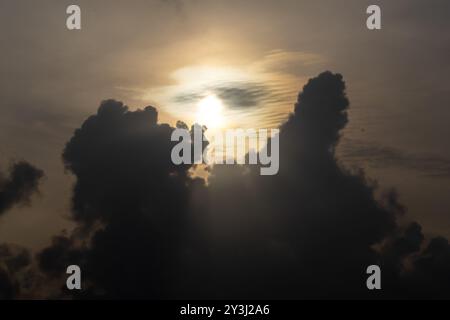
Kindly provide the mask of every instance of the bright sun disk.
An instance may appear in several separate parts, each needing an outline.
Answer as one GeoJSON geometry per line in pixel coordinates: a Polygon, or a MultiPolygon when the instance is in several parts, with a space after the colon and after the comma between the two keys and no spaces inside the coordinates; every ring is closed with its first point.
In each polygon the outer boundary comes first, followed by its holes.
{"type": "Polygon", "coordinates": [[[216,128],[222,126],[224,121],[222,112],[223,110],[223,104],[221,100],[214,95],[210,94],[205,97],[198,102],[197,109],[196,118],[196,122],[209,128],[216,128]]]}

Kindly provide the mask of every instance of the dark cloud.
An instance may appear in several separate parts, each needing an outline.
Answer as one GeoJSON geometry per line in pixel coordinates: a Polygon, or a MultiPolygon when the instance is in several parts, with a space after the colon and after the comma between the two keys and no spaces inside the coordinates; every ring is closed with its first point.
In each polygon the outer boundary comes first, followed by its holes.
{"type": "Polygon", "coordinates": [[[237,274],[228,274],[225,267],[221,277],[231,290],[225,296],[241,295],[240,297],[283,298],[353,297],[368,294],[365,285],[365,267],[376,262],[376,253],[371,246],[383,239],[395,226],[396,211],[390,207],[377,202],[373,197],[374,187],[367,182],[363,174],[353,174],[338,166],[334,154],[334,149],[339,140],[339,133],[347,122],[348,101],[345,95],[345,86],[341,76],[326,72],[309,81],[300,94],[294,112],[280,130],[280,169],[278,175],[268,178],[253,170],[228,184],[222,182],[236,170],[232,167],[215,167],[210,184],[212,196],[220,200],[212,211],[220,222],[220,228],[224,229],[225,240],[219,238],[218,245],[222,247],[221,263],[229,266],[228,260],[240,267],[237,274]],[[230,206],[221,206],[230,193],[239,195],[230,206]],[[245,282],[248,292],[238,292],[245,282]]]}
{"type": "Polygon", "coordinates": [[[68,264],[81,265],[85,275],[93,284],[93,294],[103,291],[106,297],[156,297],[169,297],[178,278],[173,276],[182,272],[178,265],[183,252],[189,250],[189,233],[191,221],[189,203],[191,189],[202,186],[199,180],[189,178],[190,165],[179,166],[172,164],[170,154],[175,142],[170,141],[173,129],[168,124],[157,124],[157,110],[151,107],[132,112],[120,102],[112,100],[103,101],[97,113],[86,120],[67,144],[63,154],[64,165],[77,177],[73,197],[73,219],[80,224],[79,235],[55,237],[53,245],[39,254],[38,259],[42,270],[49,275],[61,274],[68,264]],[[88,241],[90,246],[82,247],[88,241]]]}
{"type": "Polygon", "coordinates": [[[10,275],[4,270],[0,268],[0,299],[3,300],[9,300],[13,298],[14,296],[15,291],[14,284],[12,283],[10,275]]]}
{"type": "Polygon", "coordinates": [[[214,287],[224,288],[218,297],[305,298],[389,298],[448,297],[449,282],[443,282],[450,274],[446,268],[449,251],[447,241],[441,238],[430,240],[435,251],[426,248],[420,225],[414,223],[404,228],[397,225],[397,216],[405,214],[406,208],[398,202],[396,191],[385,191],[381,199],[376,200],[374,194],[378,184],[367,179],[361,171],[355,173],[344,168],[336,160],[335,150],[340,138],[340,132],[348,121],[347,115],[348,101],[345,95],[345,85],[340,75],[325,72],[307,83],[300,94],[294,112],[280,130],[280,169],[278,175],[271,177],[260,176],[257,170],[223,166],[216,166],[212,171],[209,187],[212,206],[209,211],[215,224],[212,243],[216,246],[220,275],[214,287]],[[383,292],[369,292],[365,286],[366,268],[372,264],[380,264],[383,275],[383,292]],[[440,271],[440,277],[433,277],[434,271],[440,271]],[[229,194],[233,194],[233,202],[229,201],[229,194]]]}
{"type": "MultiPolygon", "coordinates": [[[[18,298],[27,291],[27,287],[30,283],[28,277],[30,275],[29,271],[32,260],[30,252],[26,249],[18,246],[6,244],[0,244],[0,300],[18,298]]],[[[34,278],[35,271],[33,271],[30,276],[34,278]]]]}
{"type": "Polygon", "coordinates": [[[367,179],[362,171],[355,172],[342,167],[336,160],[335,150],[340,138],[340,133],[348,121],[347,112],[349,104],[342,75],[325,72],[307,82],[299,96],[294,111],[280,129],[280,168],[277,176],[260,176],[258,166],[215,166],[211,171],[207,186],[202,179],[190,177],[191,166],[174,166],[170,159],[172,126],[157,123],[157,111],[151,107],[131,112],[122,103],[112,100],[103,101],[96,114],[87,119],[67,144],[63,154],[65,167],[77,177],[73,193],[73,219],[79,224],[75,233],[54,238],[53,244],[37,256],[41,269],[50,277],[61,273],[66,264],[81,265],[85,281],[84,297],[136,298],[381,298],[448,297],[450,249],[447,240],[436,237],[427,243],[418,224],[402,227],[398,226],[397,217],[407,211],[398,201],[396,192],[388,190],[380,200],[375,198],[376,183],[367,179]],[[372,264],[380,264],[383,276],[383,291],[367,291],[365,269],[372,264]]]}
{"type": "Polygon", "coordinates": [[[22,161],[13,164],[10,169],[9,177],[5,178],[0,177],[0,215],[13,206],[17,204],[26,204],[29,202],[31,194],[37,190],[40,179],[43,177],[43,172],[40,170],[27,163],[22,161]]]}
{"type": "Polygon", "coordinates": [[[82,250],[76,248],[73,238],[69,238],[64,233],[63,235],[55,236],[52,240],[51,246],[45,249],[39,253],[37,257],[39,264],[40,269],[45,273],[51,276],[58,277],[64,274],[66,269],[71,263],[71,261],[79,261],[83,258],[82,254],[82,250]]]}
{"type": "Polygon", "coordinates": [[[272,93],[269,89],[262,85],[254,84],[248,84],[240,86],[228,86],[218,87],[213,90],[217,95],[231,107],[234,108],[242,108],[259,106],[263,102],[267,99],[271,97],[272,93]]]}
{"type": "Polygon", "coordinates": [[[386,241],[381,250],[382,254],[382,264],[385,268],[384,281],[389,284],[386,297],[417,299],[449,299],[450,263],[450,246],[447,239],[441,237],[437,237],[427,240],[423,234],[421,226],[414,222],[406,227],[397,229],[394,235],[390,236],[386,241]]]}
{"type": "Polygon", "coordinates": [[[8,269],[17,271],[28,265],[31,261],[30,255],[28,251],[22,248],[18,247],[10,246],[3,244],[0,247],[0,256],[3,262],[8,269]]]}
{"type": "MultiPolygon", "coordinates": [[[[42,171],[27,163],[22,161],[11,164],[8,178],[0,177],[0,215],[4,214],[6,211],[15,205],[29,204],[30,198],[33,193],[37,191],[40,180],[44,175],[42,171]]],[[[4,244],[0,244],[0,300],[7,299],[11,299],[17,297],[23,290],[22,286],[26,285],[26,281],[23,279],[24,269],[31,264],[31,257],[30,252],[26,249],[16,246],[4,244]]]]}

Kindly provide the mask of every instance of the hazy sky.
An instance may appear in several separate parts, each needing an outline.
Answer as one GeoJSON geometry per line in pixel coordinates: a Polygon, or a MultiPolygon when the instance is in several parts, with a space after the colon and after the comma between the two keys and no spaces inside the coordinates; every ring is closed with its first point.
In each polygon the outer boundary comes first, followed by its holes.
{"type": "Polygon", "coordinates": [[[0,241],[13,242],[37,248],[48,244],[51,235],[71,226],[68,219],[72,178],[64,172],[61,155],[64,145],[86,117],[94,113],[103,99],[112,98],[122,101],[133,109],[151,104],[159,109],[161,122],[186,121],[189,125],[195,120],[194,111],[196,103],[211,91],[225,101],[229,126],[265,127],[279,125],[292,109],[298,92],[308,79],[325,70],[342,73],[346,82],[350,104],[350,120],[338,152],[346,164],[365,167],[370,177],[377,179],[382,188],[397,187],[402,201],[409,207],[409,218],[418,220],[428,232],[450,236],[450,154],[449,141],[450,96],[448,83],[450,42],[450,1],[440,1],[274,1],[199,1],[43,1],[3,0],[0,4],[0,38],[2,45],[0,64],[0,162],[4,170],[12,159],[25,159],[45,171],[46,175],[41,191],[30,207],[15,208],[12,213],[0,218],[0,241]],[[68,31],[65,25],[67,5],[77,3],[82,9],[82,31],[68,31]],[[366,27],[366,7],[376,3],[382,8],[382,31],[369,31],[366,27]]]}

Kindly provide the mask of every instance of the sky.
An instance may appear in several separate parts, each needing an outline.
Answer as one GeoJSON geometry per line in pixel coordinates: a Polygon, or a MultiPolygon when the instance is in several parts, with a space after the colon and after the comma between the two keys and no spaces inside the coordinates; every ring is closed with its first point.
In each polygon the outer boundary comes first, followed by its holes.
{"type": "Polygon", "coordinates": [[[65,229],[69,232],[77,226],[72,213],[73,188],[79,176],[63,164],[62,151],[75,132],[88,117],[96,113],[102,100],[111,99],[123,102],[133,111],[150,105],[157,108],[159,123],[168,123],[173,127],[178,119],[190,125],[203,119],[197,108],[204,98],[213,97],[220,101],[220,123],[206,123],[213,128],[277,128],[285,122],[293,111],[299,93],[308,80],[327,70],[342,74],[349,100],[348,123],[336,148],[336,158],[347,168],[363,168],[369,179],[377,180],[379,196],[394,188],[408,213],[398,218],[406,223],[417,220],[426,236],[450,236],[450,159],[449,136],[450,98],[448,53],[450,49],[450,3],[444,0],[346,1],[247,1],[158,0],[150,1],[41,1],[5,0],[0,3],[0,37],[2,44],[0,64],[0,169],[6,173],[11,162],[25,160],[45,173],[39,188],[28,203],[12,207],[7,214],[0,216],[0,242],[19,244],[37,252],[50,244],[53,237],[65,229]],[[382,29],[373,31],[366,29],[366,7],[377,3],[382,9],[382,29]],[[66,9],[72,3],[81,7],[82,29],[73,32],[66,29],[66,9]]]}

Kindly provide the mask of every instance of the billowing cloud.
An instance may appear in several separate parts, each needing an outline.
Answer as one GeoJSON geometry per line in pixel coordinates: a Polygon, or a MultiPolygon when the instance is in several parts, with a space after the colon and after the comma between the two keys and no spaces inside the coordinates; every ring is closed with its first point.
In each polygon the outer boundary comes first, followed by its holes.
{"type": "Polygon", "coordinates": [[[13,206],[17,204],[27,204],[30,199],[31,194],[37,190],[40,179],[43,177],[43,172],[40,170],[27,163],[22,161],[13,164],[10,169],[10,176],[6,178],[0,178],[0,215],[13,206]]]}
{"type": "Polygon", "coordinates": [[[178,166],[171,162],[170,154],[175,142],[171,141],[172,126],[157,123],[157,110],[151,107],[132,112],[120,102],[112,100],[102,102],[97,113],[86,120],[67,144],[63,154],[65,167],[77,176],[73,198],[73,219],[79,223],[80,235],[62,236],[54,238],[52,246],[42,251],[38,256],[41,269],[50,277],[63,274],[67,264],[77,264],[81,266],[85,276],[92,282],[92,295],[102,294],[108,297],[169,297],[176,280],[174,275],[181,271],[179,263],[182,254],[189,249],[189,233],[192,216],[189,207],[191,189],[202,186],[201,180],[189,178],[190,165],[178,166]]]}
{"type": "Polygon", "coordinates": [[[8,299],[12,299],[18,296],[24,288],[20,287],[26,286],[27,282],[24,277],[24,270],[31,264],[31,254],[27,249],[12,245],[0,244],[0,300],[8,299]]]}
{"type": "Polygon", "coordinates": [[[66,264],[80,264],[87,286],[82,295],[91,297],[132,298],[364,298],[444,297],[448,296],[448,282],[438,283],[432,274],[438,274],[440,279],[447,279],[450,249],[447,240],[440,238],[426,240],[419,225],[399,226],[396,218],[407,210],[398,202],[396,192],[385,192],[381,199],[375,198],[376,184],[367,179],[362,171],[354,172],[337,163],[335,152],[342,130],[348,122],[347,112],[349,104],[342,75],[325,72],[307,82],[299,96],[294,111],[280,129],[280,168],[277,176],[260,176],[257,166],[236,166],[216,165],[211,170],[207,186],[203,180],[190,175],[191,166],[174,166],[170,160],[171,143],[170,134],[174,128],[157,122],[157,111],[151,107],[132,112],[121,103],[113,100],[104,101],[96,114],[87,119],[67,144],[63,154],[66,168],[77,177],[73,192],[73,218],[79,225],[73,234],[56,237],[52,245],[37,256],[42,270],[50,278],[60,273],[66,264]],[[372,264],[380,264],[383,274],[383,290],[379,292],[367,291],[365,269],[372,264]]]}
{"type": "MultiPolygon", "coordinates": [[[[0,177],[0,215],[4,214],[6,211],[15,205],[23,205],[29,204],[30,198],[33,193],[37,191],[40,180],[44,174],[42,170],[38,169],[26,162],[23,161],[12,164],[8,178],[0,177]]],[[[31,254],[27,249],[16,246],[4,244],[0,244],[0,300],[5,299],[11,299],[17,296],[23,288],[20,288],[27,285],[27,281],[24,278],[24,269],[31,264],[31,254]]]]}

